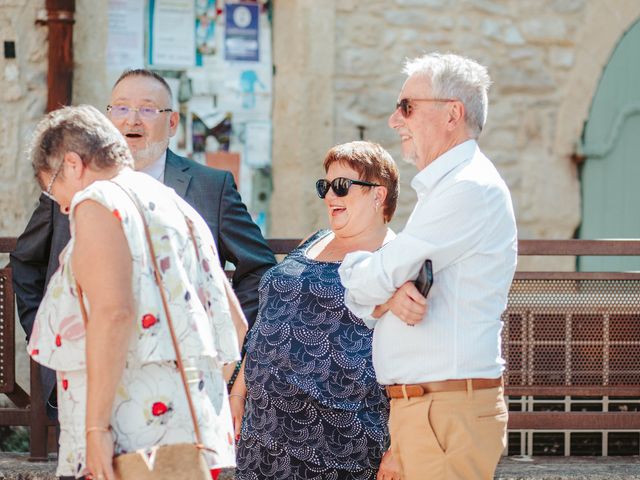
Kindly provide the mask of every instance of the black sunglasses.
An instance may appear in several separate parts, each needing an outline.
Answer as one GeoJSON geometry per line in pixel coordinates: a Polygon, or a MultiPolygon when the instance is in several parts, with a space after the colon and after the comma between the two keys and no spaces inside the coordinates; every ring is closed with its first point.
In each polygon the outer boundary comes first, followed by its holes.
{"type": "Polygon", "coordinates": [[[411,116],[413,109],[412,102],[427,102],[446,103],[458,101],[455,99],[444,99],[428,98],[420,99],[408,98],[404,98],[396,103],[396,110],[399,109],[403,118],[407,118],[411,116]]]}
{"type": "Polygon", "coordinates": [[[341,177],[338,177],[330,182],[325,179],[319,179],[316,183],[316,189],[318,196],[323,200],[331,187],[338,198],[339,197],[343,197],[347,195],[351,186],[354,185],[358,185],[371,187],[380,186],[380,184],[378,184],[341,177]]]}

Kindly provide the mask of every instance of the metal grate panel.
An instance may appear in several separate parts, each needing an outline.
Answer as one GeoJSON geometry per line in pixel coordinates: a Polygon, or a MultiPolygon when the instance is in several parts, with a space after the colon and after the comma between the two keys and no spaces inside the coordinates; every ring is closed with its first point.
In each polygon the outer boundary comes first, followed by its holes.
{"type": "Polygon", "coordinates": [[[503,353],[507,363],[505,382],[507,389],[520,394],[528,394],[527,387],[535,387],[539,396],[541,386],[545,394],[553,394],[555,389],[561,395],[597,394],[624,395],[634,388],[640,393],[640,356],[632,352],[640,352],[640,280],[616,279],[515,279],[510,290],[508,307],[503,316],[503,353]]]}

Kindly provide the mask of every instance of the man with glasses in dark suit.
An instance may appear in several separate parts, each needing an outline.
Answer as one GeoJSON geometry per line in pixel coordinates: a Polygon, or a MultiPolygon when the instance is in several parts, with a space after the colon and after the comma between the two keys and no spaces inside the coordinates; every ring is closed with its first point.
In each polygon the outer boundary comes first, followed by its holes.
{"type": "MultiPolygon", "coordinates": [[[[170,137],[175,134],[179,121],[179,113],[172,110],[172,95],[167,82],[160,76],[148,70],[138,69],[124,72],[113,86],[110,104],[107,108],[107,116],[124,136],[134,157],[136,170],[145,172],[172,188],[201,214],[210,228],[217,246],[221,262],[229,261],[234,264],[233,286],[250,326],[255,322],[258,304],[258,284],[263,273],[275,264],[275,259],[258,228],[252,220],[238,192],[231,173],[207,167],[173,153],[168,147],[170,137]]],[[[27,335],[31,334],[34,318],[50,276],[58,268],[58,256],[69,240],[69,224],[66,212],[61,212],[57,204],[42,194],[38,205],[17,243],[15,251],[11,253],[11,265],[20,321],[27,335]]],[[[43,368],[41,372],[48,417],[55,418],[55,372],[43,368]]]]}

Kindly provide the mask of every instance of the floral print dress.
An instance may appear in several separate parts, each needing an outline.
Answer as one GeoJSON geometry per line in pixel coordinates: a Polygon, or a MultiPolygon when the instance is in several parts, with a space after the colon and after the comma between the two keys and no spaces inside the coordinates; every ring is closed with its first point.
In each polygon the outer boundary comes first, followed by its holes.
{"type": "MultiPolygon", "coordinates": [[[[153,279],[153,269],[140,215],[132,201],[116,182],[136,197],[143,208],[149,226],[174,326],[185,365],[203,442],[212,452],[206,453],[210,468],[234,467],[235,463],[232,420],[221,370],[223,364],[240,359],[238,343],[225,292],[224,275],[209,228],[198,214],[172,190],[145,174],[126,169],[110,181],[96,181],[74,196],[70,216],[71,240],[61,255],[59,268],[52,277],[37,315],[28,350],[34,360],[56,371],[60,428],[60,445],[57,475],[79,477],[86,474],[85,461],[86,368],[85,333],[71,262],[75,238],[74,208],[82,201],[92,199],[110,210],[121,222],[133,260],[132,288],[136,304],[135,325],[129,344],[125,369],[115,397],[111,420],[116,454],[147,449],[155,445],[194,442],[194,430],[158,288],[153,279]],[[189,233],[187,218],[193,223],[193,238],[189,233]]],[[[90,306],[85,297],[85,306],[90,313],[90,306]]]]}

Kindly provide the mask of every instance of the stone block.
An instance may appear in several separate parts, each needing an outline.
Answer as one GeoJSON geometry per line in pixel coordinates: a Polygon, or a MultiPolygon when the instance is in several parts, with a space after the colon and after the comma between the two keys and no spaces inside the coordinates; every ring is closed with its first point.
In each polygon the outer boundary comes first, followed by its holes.
{"type": "Polygon", "coordinates": [[[336,92],[352,92],[361,90],[366,88],[366,84],[365,80],[352,78],[337,78],[333,83],[336,92]]]}
{"type": "Polygon", "coordinates": [[[565,69],[567,69],[573,66],[575,59],[575,54],[572,48],[552,47],[549,53],[549,60],[551,65],[565,69]]]}
{"type": "Polygon", "coordinates": [[[422,29],[429,25],[431,17],[428,13],[420,11],[420,12],[413,10],[387,10],[384,14],[384,19],[389,25],[410,26],[414,26],[419,29],[422,29]]]}
{"type": "Polygon", "coordinates": [[[19,77],[19,70],[18,66],[15,61],[7,61],[4,68],[3,73],[3,80],[6,82],[16,82],[19,77]]]}
{"type": "Polygon", "coordinates": [[[551,92],[555,90],[556,86],[555,80],[547,71],[508,65],[498,68],[493,80],[502,93],[512,93],[517,92],[538,93],[551,92]]]}
{"type": "Polygon", "coordinates": [[[498,15],[507,15],[509,12],[508,8],[505,4],[505,2],[492,1],[488,0],[471,0],[468,2],[468,6],[477,10],[491,14],[498,15]]]}
{"type": "Polygon", "coordinates": [[[446,44],[450,44],[450,34],[436,31],[437,32],[427,32],[420,36],[421,43],[423,46],[425,48],[433,50],[434,49],[429,47],[434,44],[439,45],[446,44]]]}
{"type": "Polygon", "coordinates": [[[445,0],[395,0],[395,4],[402,6],[422,6],[426,7],[437,8],[445,6],[445,0]]]}
{"type": "Polygon", "coordinates": [[[481,31],[484,35],[507,45],[521,45],[525,43],[524,39],[518,29],[510,20],[500,19],[484,19],[481,24],[481,31]]]}
{"type": "Polygon", "coordinates": [[[369,89],[361,97],[358,102],[361,110],[364,114],[376,120],[374,121],[384,121],[393,111],[396,99],[386,91],[373,89],[369,89]]]}
{"type": "Polygon", "coordinates": [[[551,3],[551,7],[555,12],[563,14],[580,12],[585,9],[586,1],[584,0],[553,0],[551,3]]]}
{"type": "Polygon", "coordinates": [[[14,102],[22,98],[24,93],[23,89],[21,84],[11,84],[4,87],[3,98],[5,102],[14,102]]]}
{"type": "Polygon", "coordinates": [[[472,19],[465,15],[458,15],[457,18],[457,24],[459,28],[464,29],[468,29],[472,28],[473,24],[472,19]]]}
{"type": "Polygon", "coordinates": [[[538,50],[533,48],[525,47],[521,48],[511,49],[507,52],[510,59],[517,60],[533,58],[540,55],[542,53],[538,50]]]}
{"type": "Polygon", "coordinates": [[[535,43],[567,43],[567,27],[564,20],[558,17],[547,17],[545,18],[535,18],[521,22],[521,30],[528,41],[535,43]]]}
{"type": "Polygon", "coordinates": [[[378,50],[374,48],[362,48],[352,48],[344,49],[338,52],[336,66],[336,71],[350,74],[356,72],[376,72],[380,59],[380,55],[378,50]]]}
{"type": "Polygon", "coordinates": [[[336,3],[336,11],[339,12],[351,12],[355,10],[359,3],[357,0],[342,0],[336,3]]]}
{"type": "Polygon", "coordinates": [[[36,27],[41,30],[34,31],[34,40],[30,43],[29,48],[28,54],[27,54],[29,62],[33,63],[46,62],[48,54],[46,29],[42,27],[36,27]]]}
{"type": "Polygon", "coordinates": [[[340,45],[344,45],[348,47],[355,46],[363,46],[368,47],[380,45],[381,31],[379,22],[371,16],[351,17],[339,16],[336,21],[336,28],[346,33],[336,38],[336,44],[340,49],[340,45]]]}
{"type": "MultiPolygon", "coordinates": [[[[493,150],[503,150],[507,151],[513,148],[514,142],[517,136],[513,126],[508,126],[496,125],[496,128],[486,128],[482,135],[482,145],[488,149],[493,150]]],[[[510,155],[511,162],[515,161],[514,157],[510,155]]]]}

